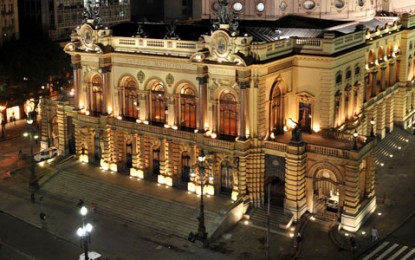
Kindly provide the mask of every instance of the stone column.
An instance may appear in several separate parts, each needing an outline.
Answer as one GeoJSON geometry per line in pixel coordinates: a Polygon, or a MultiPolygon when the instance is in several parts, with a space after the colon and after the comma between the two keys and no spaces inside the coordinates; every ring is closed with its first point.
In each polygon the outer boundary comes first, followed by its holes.
{"type": "Polygon", "coordinates": [[[58,131],[59,135],[58,136],[59,140],[58,141],[58,146],[59,150],[63,151],[63,155],[65,155],[69,154],[69,141],[67,121],[67,115],[65,111],[65,106],[63,105],[58,105],[57,107],[57,111],[58,131]]]}
{"type": "MultiPolygon", "coordinates": [[[[74,95],[74,109],[77,110],[79,109],[80,95],[81,88],[80,77],[80,72],[81,67],[79,61],[76,61],[77,63],[70,64],[73,70],[73,77],[74,95]]],[[[76,57],[72,56],[72,62],[74,62],[75,58],[76,57]]]]}
{"type": "Polygon", "coordinates": [[[103,98],[102,105],[102,113],[105,115],[109,114],[108,113],[107,106],[108,108],[108,102],[107,98],[110,97],[111,97],[110,90],[110,67],[108,66],[106,67],[101,67],[100,70],[102,77],[103,98]]]}
{"type": "Polygon", "coordinates": [[[305,144],[301,141],[296,143],[292,142],[287,145],[286,160],[286,166],[285,199],[284,208],[289,211],[293,213],[295,221],[298,221],[301,217],[307,210],[306,199],[306,157],[305,144]]]}
{"type": "Polygon", "coordinates": [[[383,99],[383,102],[378,104],[377,109],[377,114],[376,123],[375,128],[376,126],[375,132],[376,130],[376,135],[382,139],[384,138],[386,134],[385,123],[385,111],[386,103],[383,99]]]}
{"type": "Polygon", "coordinates": [[[395,65],[394,61],[391,61],[389,64],[389,84],[390,86],[394,84],[395,84],[395,65]]]}
{"type": "Polygon", "coordinates": [[[206,76],[202,77],[197,77],[197,78],[199,85],[198,89],[199,93],[198,114],[197,123],[198,121],[197,130],[198,128],[198,133],[204,133],[205,131],[205,125],[204,123],[206,119],[207,103],[207,84],[208,80],[206,76]]]}
{"type": "Polygon", "coordinates": [[[240,89],[240,102],[239,121],[239,140],[246,140],[246,93],[247,89],[249,86],[249,82],[244,81],[239,83],[240,89]]]}
{"type": "Polygon", "coordinates": [[[393,119],[394,109],[393,100],[394,102],[394,97],[390,97],[386,99],[386,103],[385,118],[385,123],[386,131],[389,133],[393,131],[394,124],[393,119]]]}
{"type": "Polygon", "coordinates": [[[381,67],[381,91],[384,91],[386,88],[386,67],[381,67]]]}
{"type": "Polygon", "coordinates": [[[367,99],[367,93],[368,83],[369,77],[369,73],[366,73],[364,78],[363,93],[363,104],[366,103],[367,99]]]}

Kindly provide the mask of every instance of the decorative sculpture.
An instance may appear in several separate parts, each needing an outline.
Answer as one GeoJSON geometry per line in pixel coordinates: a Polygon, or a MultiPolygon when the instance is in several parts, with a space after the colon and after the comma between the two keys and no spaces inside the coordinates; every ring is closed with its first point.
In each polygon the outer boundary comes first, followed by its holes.
{"type": "Polygon", "coordinates": [[[290,118],[291,121],[296,125],[293,130],[292,133],[292,137],[291,141],[294,142],[302,142],[301,129],[301,124],[300,126],[299,122],[295,122],[294,120],[290,118]]]}

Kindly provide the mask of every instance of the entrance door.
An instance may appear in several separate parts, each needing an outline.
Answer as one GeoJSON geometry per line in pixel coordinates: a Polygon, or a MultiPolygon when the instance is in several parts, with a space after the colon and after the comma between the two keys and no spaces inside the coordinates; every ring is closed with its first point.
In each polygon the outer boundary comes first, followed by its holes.
{"type": "Polygon", "coordinates": [[[190,156],[186,154],[188,153],[183,153],[182,156],[182,161],[181,159],[182,165],[181,182],[184,184],[188,184],[186,183],[190,181],[190,156]]]}
{"type": "Polygon", "coordinates": [[[301,127],[302,131],[311,133],[311,110],[311,104],[307,103],[304,103],[300,102],[299,107],[299,123],[301,127]]]}
{"type": "Polygon", "coordinates": [[[222,193],[230,195],[232,193],[233,185],[233,168],[227,163],[221,165],[221,191],[222,193]]]}
{"type": "Polygon", "coordinates": [[[132,143],[127,143],[126,146],[126,165],[127,169],[132,168],[132,143]]]}
{"type": "Polygon", "coordinates": [[[158,148],[157,150],[153,150],[153,174],[156,175],[160,174],[160,151],[158,148]]]}

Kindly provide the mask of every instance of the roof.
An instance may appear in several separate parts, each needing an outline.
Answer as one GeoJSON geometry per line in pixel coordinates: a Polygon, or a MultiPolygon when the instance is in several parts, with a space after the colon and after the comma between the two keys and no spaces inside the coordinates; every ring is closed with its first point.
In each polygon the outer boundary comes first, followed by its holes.
{"type": "MultiPolygon", "coordinates": [[[[375,19],[364,22],[329,20],[290,15],[288,15],[274,21],[253,21],[245,20],[239,21],[239,25],[238,29],[241,35],[247,34],[253,36],[253,42],[271,42],[283,38],[301,37],[302,38],[316,38],[323,37],[324,33],[328,31],[341,35],[355,32],[357,24],[361,24],[373,30],[378,26],[383,27],[386,23],[375,19]]],[[[175,25],[174,32],[180,39],[184,40],[197,41],[201,35],[210,33],[212,26],[210,20],[201,20],[190,23],[175,25]]],[[[171,25],[159,23],[140,23],[141,27],[148,38],[163,39],[167,33],[172,29],[171,25]]],[[[139,24],[129,22],[117,25],[113,27],[113,35],[118,36],[130,37],[136,35],[139,24]]]]}

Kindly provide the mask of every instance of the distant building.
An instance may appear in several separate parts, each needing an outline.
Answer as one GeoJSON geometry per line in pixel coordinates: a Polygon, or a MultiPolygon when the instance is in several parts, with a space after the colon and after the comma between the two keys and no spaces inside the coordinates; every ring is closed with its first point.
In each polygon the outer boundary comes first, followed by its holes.
{"type": "Polygon", "coordinates": [[[19,39],[20,35],[19,29],[18,10],[17,0],[10,0],[4,1],[0,1],[0,47],[6,43],[10,41],[19,39]]]}
{"type": "Polygon", "coordinates": [[[212,195],[223,194],[233,201],[261,208],[266,202],[268,181],[276,177],[282,184],[269,190],[271,202],[283,207],[295,222],[307,212],[340,221],[343,229],[356,232],[376,208],[375,171],[378,162],[374,154],[377,138],[382,139],[396,127],[409,130],[415,122],[415,62],[413,56],[415,40],[415,15],[383,12],[378,18],[374,1],[335,1],[335,5],[330,5],[331,1],[244,1],[202,1],[205,19],[197,22],[170,26],[151,23],[138,25],[128,31],[107,29],[92,17],[76,28],[64,50],[71,56],[74,78],[74,105],[46,99],[42,101],[42,124],[53,122],[52,127],[42,127],[42,147],[51,144],[59,147],[64,154],[75,153],[79,159],[115,172],[128,172],[132,176],[200,193],[200,178],[197,165],[197,156],[202,149],[207,155],[206,192],[212,195]],[[334,201],[329,211],[325,202],[329,200],[334,201]],[[284,2],[287,15],[280,17],[284,2]]]}
{"type": "Polygon", "coordinates": [[[85,9],[94,8],[99,4],[99,14],[103,22],[108,26],[130,21],[131,17],[130,0],[48,0],[19,0],[19,13],[22,36],[41,33],[53,40],[59,41],[62,40],[68,40],[72,30],[77,26],[82,18],[85,9]]]}

